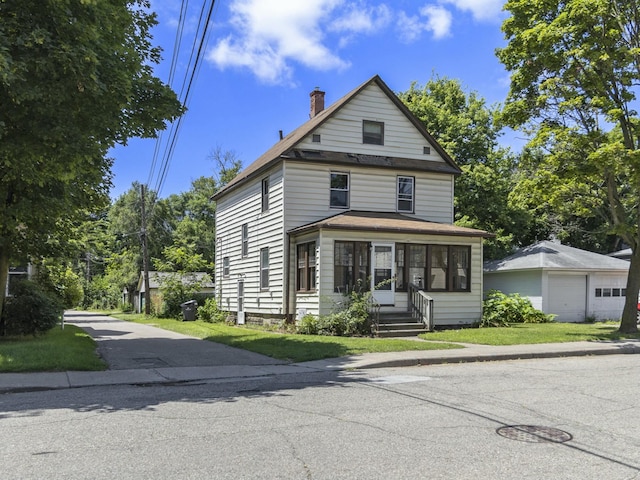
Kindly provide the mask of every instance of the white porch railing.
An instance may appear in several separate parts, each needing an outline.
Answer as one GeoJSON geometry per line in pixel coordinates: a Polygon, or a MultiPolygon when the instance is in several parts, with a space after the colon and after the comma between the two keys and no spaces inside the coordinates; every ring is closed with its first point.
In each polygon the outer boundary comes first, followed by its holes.
{"type": "Polygon", "coordinates": [[[433,299],[430,297],[416,285],[410,282],[408,291],[409,299],[409,310],[416,321],[423,323],[428,331],[433,331],[434,327],[433,308],[433,299]]]}

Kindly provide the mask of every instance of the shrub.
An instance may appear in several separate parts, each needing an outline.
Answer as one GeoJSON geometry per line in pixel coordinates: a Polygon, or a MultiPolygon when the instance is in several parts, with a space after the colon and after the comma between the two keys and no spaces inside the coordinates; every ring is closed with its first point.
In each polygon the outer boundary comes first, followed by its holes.
{"type": "Polygon", "coordinates": [[[339,336],[371,335],[371,324],[369,311],[371,299],[371,292],[355,289],[345,297],[345,301],[339,305],[338,310],[330,314],[321,316],[317,318],[312,315],[308,314],[301,318],[297,323],[297,330],[300,334],[339,336]]]}
{"type": "Polygon", "coordinates": [[[508,326],[514,323],[545,323],[553,321],[554,315],[548,315],[539,310],[535,309],[528,298],[525,298],[516,293],[508,295],[496,290],[491,290],[487,295],[483,303],[483,314],[479,326],[482,327],[499,327],[508,326]]]}
{"type": "Polygon", "coordinates": [[[214,297],[210,297],[205,299],[203,303],[198,307],[197,312],[198,318],[206,322],[213,323],[220,323],[224,322],[229,314],[225,311],[219,309],[216,301],[214,297]]]}
{"type": "Polygon", "coordinates": [[[30,281],[24,281],[16,284],[15,295],[7,299],[2,315],[3,335],[36,335],[50,330],[60,321],[63,311],[63,307],[60,301],[37,284],[30,281]]]}
{"type": "Polygon", "coordinates": [[[318,318],[311,314],[306,314],[296,322],[296,332],[300,334],[313,335],[318,335],[318,318]]]}

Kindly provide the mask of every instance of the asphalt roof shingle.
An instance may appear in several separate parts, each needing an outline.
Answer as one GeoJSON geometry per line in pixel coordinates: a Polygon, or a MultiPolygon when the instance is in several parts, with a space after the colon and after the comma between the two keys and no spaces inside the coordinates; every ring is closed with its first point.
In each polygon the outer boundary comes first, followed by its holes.
{"type": "Polygon", "coordinates": [[[532,245],[522,248],[506,258],[485,263],[483,272],[494,272],[516,270],[547,269],[570,270],[591,270],[628,271],[630,262],[592,252],[548,241],[542,241],[532,245]]]}

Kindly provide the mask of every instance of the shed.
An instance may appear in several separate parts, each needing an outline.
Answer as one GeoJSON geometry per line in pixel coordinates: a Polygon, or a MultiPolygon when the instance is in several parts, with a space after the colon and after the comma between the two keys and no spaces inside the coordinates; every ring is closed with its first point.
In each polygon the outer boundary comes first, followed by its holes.
{"type": "MultiPolygon", "coordinates": [[[[205,272],[190,272],[182,274],[181,280],[183,284],[193,284],[195,281],[201,283],[201,289],[199,293],[214,296],[215,292],[215,284],[209,275],[205,272]]],[[[152,304],[156,301],[161,301],[161,296],[160,291],[163,281],[176,274],[169,272],[165,272],[149,271],[149,290],[152,304]]],[[[143,273],[141,271],[134,299],[134,308],[137,313],[143,313],[145,306],[144,302],[145,294],[145,286],[143,273]]]]}
{"type": "Polygon", "coordinates": [[[542,241],[518,250],[506,258],[485,263],[484,268],[484,292],[491,290],[499,290],[506,294],[518,293],[530,299],[534,307],[548,314],[556,314],[555,320],[562,322],[581,322],[590,316],[599,319],[620,319],[625,301],[629,262],[603,255],[549,241],[542,241]]]}

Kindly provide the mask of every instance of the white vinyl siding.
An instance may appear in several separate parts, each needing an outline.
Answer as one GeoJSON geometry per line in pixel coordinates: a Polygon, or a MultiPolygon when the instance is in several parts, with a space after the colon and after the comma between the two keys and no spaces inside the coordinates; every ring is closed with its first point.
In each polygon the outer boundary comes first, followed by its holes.
{"type": "Polygon", "coordinates": [[[372,84],[365,88],[361,93],[313,132],[321,135],[322,139],[321,145],[312,142],[312,134],[304,139],[298,146],[303,149],[330,151],[389,156],[401,158],[408,158],[444,162],[433,146],[428,144],[426,140],[409,120],[396,106],[377,85],[372,84]],[[384,145],[376,145],[363,143],[363,120],[378,122],[384,123],[384,145]],[[430,147],[430,154],[424,154],[424,146],[430,147]]]}
{"type": "MultiPolygon", "coordinates": [[[[310,223],[336,214],[336,210],[329,207],[330,183],[330,173],[332,169],[330,165],[317,165],[292,161],[286,163],[286,207],[286,230],[310,223]]],[[[350,210],[393,212],[397,212],[397,170],[360,167],[349,168],[350,180],[350,210]]],[[[415,218],[441,223],[453,223],[453,177],[449,175],[430,173],[416,173],[411,175],[415,178],[414,192],[415,204],[415,218]]]]}
{"type": "MultiPolygon", "coordinates": [[[[321,314],[328,314],[335,306],[336,302],[343,301],[342,295],[334,292],[333,264],[334,260],[333,253],[334,244],[335,240],[356,241],[433,244],[471,246],[471,287],[469,292],[427,292],[434,300],[434,316],[436,326],[455,325],[464,325],[473,323],[480,320],[483,293],[482,282],[482,240],[478,238],[466,238],[442,236],[420,235],[401,235],[390,233],[372,233],[337,231],[323,231],[319,238],[320,253],[319,258],[320,282],[318,289],[321,314]]],[[[408,307],[408,294],[404,292],[395,292],[395,308],[399,311],[406,311],[408,307]]],[[[306,305],[307,310],[311,311],[311,307],[306,305]]]]}
{"type": "Polygon", "coordinates": [[[283,265],[285,237],[282,224],[283,206],[283,181],[281,168],[274,168],[269,173],[269,211],[262,212],[262,177],[235,190],[217,201],[216,210],[216,271],[217,297],[221,302],[220,307],[231,312],[237,312],[237,279],[244,279],[244,309],[246,313],[279,314],[284,313],[283,298],[283,265]],[[260,291],[260,250],[269,247],[269,290],[260,291]],[[249,247],[247,256],[243,258],[241,254],[241,226],[245,222],[248,227],[249,247]],[[227,278],[223,276],[223,257],[229,257],[231,273],[227,278]]]}

